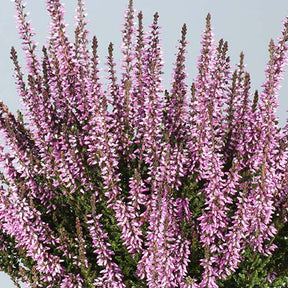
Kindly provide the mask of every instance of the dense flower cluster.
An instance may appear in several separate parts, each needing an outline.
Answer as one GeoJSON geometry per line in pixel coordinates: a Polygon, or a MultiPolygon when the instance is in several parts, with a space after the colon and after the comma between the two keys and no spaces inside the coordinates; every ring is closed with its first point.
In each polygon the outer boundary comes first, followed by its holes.
{"type": "Polygon", "coordinates": [[[84,3],[79,0],[76,10],[75,41],[69,41],[61,0],[46,0],[47,10],[51,19],[49,38],[41,53],[33,39],[34,34],[21,0],[14,0],[19,32],[26,58],[27,68],[23,73],[15,49],[11,49],[16,86],[23,103],[23,111],[14,116],[1,101],[0,108],[0,127],[4,145],[0,146],[1,178],[0,209],[0,268],[10,275],[15,284],[23,281],[30,287],[92,287],[115,288],[128,287],[173,288],[259,287],[264,284],[273,287],[285,283],[288,275],[287,172],[287,127],[279,129],[276,114],[278,93],[287,60],[288,18],[284,22],[282,36],[275,42],[270,43],[270,59],[266,69],[266,79],[259,94],[250,92],[250,76],[245,69],[243,53],[234,70],[229,62],[227,42],[215,43],[208,13],[202,39],[202,48],[198,63],[199,72],[189,90],[185,66],[187,26],[183,25],[169,91],[162,86],[163,62],[157,12],[149,29],[145,33],[142,13],[136,14],[131,0],[126,11],[121,50],[123,55],[119,74],[113,54],[113,44],[109,45],[106,67],[107,79],[101,79],[97,49],[97,38],[89,39],[84,3]]]}

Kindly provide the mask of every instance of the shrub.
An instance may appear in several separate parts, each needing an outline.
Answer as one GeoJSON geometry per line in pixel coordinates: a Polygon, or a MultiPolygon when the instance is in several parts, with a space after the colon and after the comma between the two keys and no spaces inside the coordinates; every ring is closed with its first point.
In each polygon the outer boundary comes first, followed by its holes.
{"type": "Polygon", "coordinates": [[[244,66],[243,53],[235,69],[230,64],[227,41],[215,44],[208,14],[202,40],[202,48],[198,63],[198,75],[190,87],[185,83],[186,25],[182,28],[170,89],[165,91],[162,82],[162,59],[157,12],[148,32],[144,31],[141,12],[136,16],[131,0],[126,11],[123,35],[121,73],[117,74],[113,54],[113,44],[109,45],[106,67],[108,84],[100,77],[96,37],[90,40],[86,26],[85,9],[82,1],[78,0],[75,34],[75,40],[69,41],[63,16],[63,7],[59,0],[47,0],[47,10],[51,19],[48,44],[43,47],[41,56],[33,39],[34,34],[21,0],[15,0],[18,27],[27,61],[27,70],[22,72],[15,49],[11,48],[11,57],[14,63],[16,85],[24,105],[23,111],[14,116],[2,102],[0,106],[0,127],[5,144],[0,147],[2,165],[0,203],[0,221],[1,240],[0,263],[2,271],[8,273],[18,287],[21,280],[32,287],[137,287],[162,288],[177,287],[280,287],[287,284],[288,267],[287,204],[287,127],[279,129],[276,114],[279,85],[287,60],[288,18],[284,22],[283,34],[276,43],[269,43],[270,59],[266,67],[266,79],[259,94],[250,92],[250,77],[244,66]]]}

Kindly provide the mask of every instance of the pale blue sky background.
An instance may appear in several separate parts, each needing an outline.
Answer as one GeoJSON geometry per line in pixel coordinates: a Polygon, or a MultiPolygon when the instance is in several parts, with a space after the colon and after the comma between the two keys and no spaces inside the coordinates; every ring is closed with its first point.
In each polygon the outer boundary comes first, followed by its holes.
{"type": "MultiPolygon", "coordinates": [[[[151,23],[154,12],[158,11],[160,15],[160,24],[163,28],[162,33],[165,63],[166,65],[164,78],[166,86],[169,84],[174,60],[175,47],[180,36],[181,27],[185,22],[188,26],[188,39],[190,43],[188,50],[187,70],[190,82],[196,75],[195,63],[199,54],[200,47],[201,33],[205,26],[205,17],[209,11],[212,15],[212,25],[214,29],[216,40],[223,38],[229,42],[230,55],[233,65],[237,63],[241,50],[245,55],[245,61],[252,78],[252,87],[255,89],[260,87],[264,79],[264,70],[268,57],[268,44],[271,38],[275,39],[280,35],[282,27],[282,21],[288,13],[288,4],[287,0],[186,0],[134,0],[137,11],[143,10],[144,16],[144,24],[148,25],[151,23]]],[[[114,44],[117,52],[121,41],[120,26],[123,21],[123,12],[129,0],[86,0],[90,23],[91,35],[97,35],[100,47],[100,58],[104,63],[108,45],[111,40],[114,44]]],[[[1,0],[0,13],[0,98],[14,111],[20,107],[12,76],[12,65],[9,56],[9,51],[13,44],[20,53],[18,37],[13,16],[13,3],[9,0],[1,0]]],[[[48,18],[45,11],[45,0],[28,0],[27,10],[31,12],[32,25],[36,28],[37,40],[42,46],[46,41],[46,35],[48,23],[48,18]]],[[[288,73],[286,73],[287,80],[282,81],[283,88],[280,94],[280,105],[279,112],[280,122],[283,126],[287,117],[286,111],[288,107],[288,73]]],[[[73,8],[78,0],[65,0],[67,15],[67,22],[73,26],[73,8]]],[[[15,286],[3,272],[0,276],[0,288],[11,288],[15,286]]],[[[114,55],[119,59],[120,53],[114,55]]]]}

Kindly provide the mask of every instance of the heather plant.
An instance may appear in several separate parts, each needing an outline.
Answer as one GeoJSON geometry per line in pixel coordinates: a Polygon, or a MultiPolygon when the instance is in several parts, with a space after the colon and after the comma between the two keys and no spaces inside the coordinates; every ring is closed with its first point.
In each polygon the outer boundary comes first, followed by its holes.
{"type": "Polygon", "coordinates": [[[80,0],[77,5],[74,40],[69,40],[61,0],[46,0],[47,10],[51,20],[48,41],[40,52],[34,40],[34,34],[21,0],[14,0],[18,26],[26,59],[26,69],[20,66],[15,49],[11,49],[15,81],[24,108],[15,115],[1,101],[0,108],[0,125],[3,142],[1,146],[0,241],[0,269],[9,274],[17,287],[24,281],[28,287],[58,287],[149,288],[284,287],[288,285],[287,162],[287,126],[280,129],[276,115],[280,85],[287,59],[288,19],[284,20],[282,34],[275,44],[272,40],[269,47],[270,59],[265,69],[266,79],[259,92],[251,93],[249,73],[245,70],[244,57],[241,52],[239,63],[233,68],[229,58],[227,41],[215,43],[208,13],[202,39],[202,47],[198,63],[198,74],[191,86],[187,82],[185,63],[187,44],[187,26],[183,25],[176,56],[170,90],[162,86],[163,62],[157,12],[147,32],[144,28],[142,12],[136,13],[131,0],[126,11],[122,34],[122,61],[117,73],[112,44],[108,47],[105,80],[100,72],[96,37],[89,38],[84,3],[80,0]]]}

